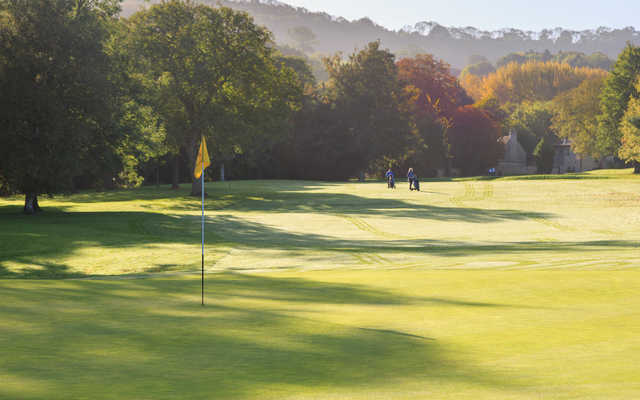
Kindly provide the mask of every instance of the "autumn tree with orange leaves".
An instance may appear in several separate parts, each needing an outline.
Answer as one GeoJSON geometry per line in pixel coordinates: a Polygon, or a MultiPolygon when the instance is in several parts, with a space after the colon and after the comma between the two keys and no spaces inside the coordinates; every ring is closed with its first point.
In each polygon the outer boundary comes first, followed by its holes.
{"type": "Polygon", "coordinates": [[[458,81],[450,72],[450,65],[443,61],[436,59],[433,55],[427,54],[422,54],[412,58],[406,58],[397,62],[399,79],[407,84],[419,89],[419,94],[418,103],[424,112],[435,112],[438,116],[451,117],[452,113],[461,105],[467,105],[472,103],[472,99],[468,96],[458,81]]]}
{"type": "Polygon", "coordinates": [[[494,97],[502,104],[544,101],[551,100],[561,93],[576,88],[586,79],[607,77],[607,72],[603,70],[585,67],[573,67],[568,64],[553,62],[529,62],[524,64],[512,63],[502,67],[487,76],[480,81],[474,78],[467,79],[462,82],[463,86],[478,100],[494,97]]]}
{"type": "Polygon", "coordinates": [[[405,85],[405,90],[413,95],[408,97],[408,112],[412,126],[413,134],[405,157],[400,164],[403,169],[408,166],[414,167],[424,176],[435,176],[438,169],[444,170],[448,166],[449,156],[449,145],[447,137],[447,129],[451,126],[453,117],[458,107],[472,103],[472,99],[468,96],[457,80],[451,73],[450,65],[428,54],[423,54],[410,58],[406,58],[397,62],[399,80],[405,85]]]}

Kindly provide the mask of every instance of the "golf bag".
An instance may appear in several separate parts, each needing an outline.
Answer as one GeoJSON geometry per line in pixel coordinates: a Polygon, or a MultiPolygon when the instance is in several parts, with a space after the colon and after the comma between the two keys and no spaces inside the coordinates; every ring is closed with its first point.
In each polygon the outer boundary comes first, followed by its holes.
{"type": "Polygon", "coordinates": [[[416,177],[413,182],[413,186],[414,190],[419,191],[420,191],[420,186],[419,179],[416,177]]]}

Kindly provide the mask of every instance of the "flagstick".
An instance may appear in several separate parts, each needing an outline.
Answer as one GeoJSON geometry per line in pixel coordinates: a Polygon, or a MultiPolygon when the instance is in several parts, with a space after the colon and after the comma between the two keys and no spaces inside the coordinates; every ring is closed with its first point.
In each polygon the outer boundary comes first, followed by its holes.
{"type": "Polygon", "coordinates": [[[204,230],[205,226],[204,217],[204,159],[202,165],[202,174],[201,178],[202,182],[202,188],[201,192],[202,198],[202,249],[201,280],[202,306],[204,306],[204,230]]]}

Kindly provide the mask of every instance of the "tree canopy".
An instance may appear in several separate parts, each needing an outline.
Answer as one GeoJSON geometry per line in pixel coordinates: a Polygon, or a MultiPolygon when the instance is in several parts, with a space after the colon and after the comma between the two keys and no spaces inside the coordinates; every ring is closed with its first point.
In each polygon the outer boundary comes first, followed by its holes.
{"type": "MultiPolygon", "coordinates": [[[[629,101],[627,109],[624,114],[620,128],[622,134],[621,141],[621,146],[619,152],[620,157],[626,161],[632,162],[636,163],[636,169],[640,159],[640,97],[634,96],[629,101]]],[[[639,75],[636,85],[636,89],[640,94],[640,77],[639,75]]]]}
{"type": "Polygon", "coordinates": [[[451,116],[454,111],[460,106],[472,103],[472,101],[461,86],[456,78],[451,74],[449,64],[435,58],[431,55],[422,54],[412,58],[406,58],[397,62],[399,77],[402,81],[419,89],[418,103],[422,105],[425,112],[431,110],[437,114],[443,116],[451,116]]]}
{"type": "Polygon", "coordinates": [[[486,174],[488,167],[495,166],[504,149],[498,141],[501,131],[499,124],[485,111],[479,108],[471,106],[464,106],[457,109],[453,117],[453,124],[449,132],[449,140],[454,167],[459,168],[464,176],[486,174]]]}
{"type": "Polygon", "coordinates": [[[556,54],[552,54],[549,50],[542,52],[531,51],[511,53],[500,58],[496,64],[498,68],[514,62],[516,63],[523,64],[534,61],[537,62],[551,62],[565,63],[573,67],[588,67],[606,70],[610,70],[614,63],[607,55],[601,52],[596,52],[588,55],[582,52],[570,51],[561,51],[556,54]]]}
{"type": "Polygon", "coordinates": [[[616,155],[620,146],[622,134],[620,127],[623,117],[627,109],[630,99],[639,95],[638,89],[635,85],[638,75],[640,75],[640,47],[628,45],[620,55],[613,69],[606,80],[601,94],[599,124],[597,139],[597,144],[598,152],[607,155],[616,155]]]}
{"type": "MultiPolygon", "coordinates": [[[[575,152],[600,158],[613,154],[638,165],[638,149],[640,50],[629,44],[610,72],[583,66],[604,59],[599,55],[586,56],[576,53],[521,53],[495,71],[487,59],[476,55],[459,80],[450,65],[414,46],[411,56],[399,60],[377,40],[345,57],[339,53],[319,61],[298,49],[275,45],[273,35],[245,13],[221,6],[209,6],[187,0],[167,0],[140,10],[128,18],[118,18],[119,0],[8,0],[0,2],[0,136],[0,194],[25,193],[25,212],[38,211],[38,194],[93,188],[136,187],[152,177],[158,183],[192,182],[192,194],[199,194],[201,186],[191,175],[201,137],[207,141],[214,164],[232,171],[232,177],[338,179],[380,175],[388,168],[414,168],[420,176],[435,176],[456,167],[463,175],[482,174],[497,163],[504,146],[497,139],[513,128],[529,156],[535,155],[542,173],[550,170],[558,137],[569,139],[575,152]],[[321,69],[325,79],[315,79],[321,69]]],[[[289,32],[308,45],[314,40],[314,33],[301,26],[289,32]]]]}
{"type": "MultiPolygon", "coordinates": [[[[278,133],[286,132],[285,125],[300,100],[302,86],[294,70],[277,62],[277,57],[269,45],[272,36],[265,29],[257,26],[247,14],[227,8],[216,8],[174,0],[161,3],[139,12],[130,18],[129,44],[138,73],[152,92],[156,108],[166,126],[168,138],[175,151],[183,150],[189,160],[189,168],[193,168],[200,138],[208,138],[213,156],[224,159],[231,158],[233,153],[248,151],[252,144],[278,133]]],[[[200,186],[195,180],[192,186],[193,194],[199,194],[200,186]]]]}
{"type": "Polygon", "coordinates": [[[582,155],[588,155],[599,158],[605,155],[598,151],[597,140],[598,122],[597,118],[600,110],[600,95],[604,86],[605,77],[594,77],[584,81],[576,88],[559,95],[552,101],[553,109],[552,128],[558,137],[570,140],[573,151],[582,155]]]}
{"type": "Polygon", "coordinates": [[[578,86],[586,79],[598,76],[606,76],[607,72],[603,70],[584,67],[573,67],[569,65],[555,62],[530,62],[525,64],[512,63],[500,68],[494,73],[488,75],[482,80],[483,97],[494,97],[499,100],[501,104],[543,101],[549,101],[559,94],[578,86]]]}
{"type": "Polygon", "coordinates": [[[341,111],[339,119],[343,122],[344,133],[354,141],[353,157],[362,172],[367,171],[370,163],[402,147],[402,143],[407,133],[407,127],[403,115],[398,112],[403,101],[404,92],[399,77],[394,55],[380,48],[380,42],[372,42],[364,49],[349,56],[348,61],[343,62],[338,55],[327,59],[326,63],[330,78],[330,88],[336,109],[341,111]]]}
{"type": "Polygon", "coordinates": [[[26,194],[25,212],[32,213],[38,210],[37,195],[72,189],[74,177],[99,165],[102,157],[109,157],[122,139],[121,133],[117,128],[120,108],[118,91],[111,79],[112,61],[104,49],[119,10],[117,0],[69,1],[43,0],[12,0],[0,2],[0,91],[3,95],[0,100],[0,170],[9,187],[26,194]]]}

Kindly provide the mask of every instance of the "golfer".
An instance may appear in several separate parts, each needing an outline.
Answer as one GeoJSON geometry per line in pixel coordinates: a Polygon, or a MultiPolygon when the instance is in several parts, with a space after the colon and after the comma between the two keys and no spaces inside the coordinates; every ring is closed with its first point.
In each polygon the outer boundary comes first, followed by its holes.
{"type": "Polygon", "coordinates": [[[388,188],[395,188],[395,179],[394,174],[391,169],[388,169],[388,170],[385,175],[386,178],[388,183],[388,188]]]}
{"type": "Polygon", "coordinates": [[[410,190],[414,190],[414,184],[416,177],[415,172],[414,174],[413,168],[409,168],[407,176],[409,184],[409,188],[410,190]]]}

